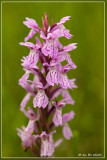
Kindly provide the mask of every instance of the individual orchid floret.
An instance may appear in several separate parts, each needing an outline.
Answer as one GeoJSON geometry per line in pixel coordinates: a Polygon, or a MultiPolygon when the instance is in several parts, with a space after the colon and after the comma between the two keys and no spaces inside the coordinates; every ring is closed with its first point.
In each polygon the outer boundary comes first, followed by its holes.
{"type": "Polygon", "coordinates": [[[56,30],[58,30],[57,33],[58,31],[57,35],[59,38],[63,36],[64,36],[68,39],[69,39],[73,36],[69,33],[69,30],[65,28],[63,24],[68,20],[69,20],[70,16],[68,16],[63,18],[62,18],[59,23],[55,24],[57,25],[50,31],[52,32],[56,30]]]}
{"type": "Polygon", "coordinates": [[[36,50],[31,50],[28,56],[22,58],[24,59],[20,60],[23,62],[22,65],[24,67],[27,69],[34,69],[32,68],[36,69],[35,68],[37,69],[38,67],[36,65],[39,59],[39,53],[36,52],[36,50]]]}
{"type": "Polygon", "coordinates": [[[49,156],[51,155],[53,150],[54,150],[54,148],[53,144],[49,141],[48,137],[52,134],[56,132],[56,131],[51,132],[48,134],[44,131],[42,131],[41,135],[37,135],[37,137],[41,138],[42,143],[41,146],[41,157],[42,157],[46,156],[44,157],[49,156]]]}
{"type": "Polygon", "coordinates": [[[34,146],[35,145],[35,141],[36,139],[35,135],[32,135],[32,133],[27,131],[26,132],[26,128],[24,126],[22,130],[18,129],[17,128],[18,134],[18,135],[21,139],[22,141],[22,145],[25,151],[27,148],[32,148],[32,144],[34,146]]]}
{"type": "Polygon", "coordinates": [[[65,89],[70,88],[69,78],[68,78],[66,73],[69,72],[72,67],[67,64],[68,65],[62,66],[60,64],[59,68],[58,77],[58,81],[61,87],[65,89]]]}
{"type": "Polygon", "coordinates": [[[38,130],[36,122],[39,120],[40,116],[39,110],[37,110],[37,114],[35,114],[35,112],[29,107],[28,106],[28,111],[24,109],[20,110],[25,114],[25,116],[29,118],[29,122],[27,127],[26,130],[27,131],[31,132],[31,133],[35,132],[38,133],[38,130]]]}
{"type": "Polygon", "coordinates": [[[42,140],[41,151],[41,157],[46,156],[44,157],[49,156],[51,156],[54,151],[54,145],[46,138],[57,131],[53,131],[55,132],[51,132],[50,134],[46,135],[47,134],[42,132],[42,138],[41,136],[42,140]]]}
{"type": "Polygon", "coordinates": [[[57,56],[58,52],[58,48],[56,47],[62,48],[62,44],[60,43],[58,39],[58,35],[57,30],[52,33],[48,33],[47,36],[47,38],[41,30],[41,35],[39,36],[45,40],[45,42],[43,44],[42,51],[45,56],[49,56],[48,55],[52,58],[58,57],[57,56]]]}
{"type": "Polygon", "coordinates": [[[69,30],[65,28],[63,24],[68,20],[69,20],[70,16],[69,16],[62,18],[58,24],[57,22],[58,27],[59,25],[60,31],[61,36],[65,36],[68,40],[69,39],[73,36],[69,33],[69,30]]]}
{"type": "Polygon", "coordinates": [[[65,105],[65,104],[64,100],[59,101],[58,103],[56,102],[52,102],[52,103],[56,108],[55,115],[54,113],[53,119],[53,124],[54,122],[55,126],[57,126],[61,125],[62,127],[62,109],[65,105]]]}
{"type": "Polygon", "coordinates": [[[62,67],[61,68],[61,69],[58,75],[58,82],[59,82],[61,87],[65,89],[71,88],[70,89],[74,88],[78,88],[77,87],[74,82],[76,80],[74,79],[69,80],[69,79],[66,73],[70,71],[71,68],[72,70],[72,67],[67,64],[68,65],[66,65],[62,67]]]}
{"type": "Polygon", "coordinates": [[[42,65],[50,67],[49,68],[49,72],[47,73],[46,80],[48,84],[54,86],[54,83],[58,84],[59,83],[58,79],[59,75],[59,68],[58,70],[59,65],[58,65],[57,61],[53,60],[49,63],[51,64],[45,63],[42,65]]]}
{"type": "Polygon", "coordinates": [[[45,89],[49,86],[47,85],[43,87],[43,85],[40,81],[39,77],[36,75],[34,79],[34,82],[33,81],[29,81],[29,82],[34,83],[34,84],[36,88],[38,91],[36,95],[33,100],[34,108],[36,108],[38,106],[40,109],[41,107],[44,108],[48,105],[49,101],[49,100],[46,94],[45,93],[45,89]]]}

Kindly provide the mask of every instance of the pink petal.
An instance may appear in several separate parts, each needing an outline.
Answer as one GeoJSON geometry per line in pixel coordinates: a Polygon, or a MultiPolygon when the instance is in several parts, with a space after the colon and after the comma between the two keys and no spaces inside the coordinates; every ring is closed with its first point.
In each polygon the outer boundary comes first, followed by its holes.
{"type": "Polygon", "coordinates": [[[26,42],[27,41],[33,37],[36,32],[35,30],[31,29],[28,35],[27,34],[27,38],[26,36],[24,40],[26,42]]]}
{"type": "Polygon", "coordinates": [[[75,102],[72,98],[68,91],[67,90],[63,90],[62,93],[62,95],[67,105],[68,104],[72,104],[72,106],[75,102]]]}
{"type": "Polygon", "coordinates": [[[70,89],[77,88],[77,85],[75,83],[75,79],[72,79],[69,81],[70,85],[70,89]]]}
{"type": "Polygon", "coordinates": [[[54,144],[55,149],[57,147],[62,143],[63,139],[58,139],[54,144]]]}
{"type": "Polygon", "coordinates": [[[26,46],[30,49],[36,49],[36,47],[33,43],[29,42],[21,42],[18,44],[26,46]]]}
{"type": "Polygon", "coordinates": [[[27,72],[19,79],[19,85],[24,86],[24,85],[27,81],[27,80],[29,77],[29,71],[25,71],[27,72]]]}
{"type": "Polygon", "coordinates": [[[69,54],[66,54],[66,61],[67,61],[70,66],[71,64],[72,69],[76,69],[77,67],[72,60],[69,54]]]}
{"type": "Polygon", "coordinates": [[[69,21],[69,18],[72,16],[65,16],[67,17],[63,17],[60,21],[61,22],[57,23],[58,25],[61,24],[65,23],[68,19],[69,21]]]}
{"type": "Polygon", "coordinates": [[[75,113],[76,112],[72,111],[68,113],[67,113],[62,116],[62,119],[63,123],[67,122],[73,119],[75,115],[75,113]]]}
{"type": "Polygon", "coordinates": [[[33,29],[37,27],[38,27],[38,25],[35,20],[30,18],[26,17],[26,21],[23,21],[24,24],[29,28],[33,28],[33,29]]]}
{"type": "Polygon", "coordinates": [[[72,50],[77,48],[77,46],[74,46],[78,43],[72,43],[68,45],[63,47],[64,51],[68,52],[71,51],[72,51],[72,50]]]}
{"type": "Polygon", "coordinates": [[[63,29],[63,34],[67,39],[71,39],[73,35],[70,34],[68,29],[64,28],[66,29],[63,29]]]}
{"type": "Polygon", "coordinates": [[[73,135],[71,130],[68,124],[66,122],[63,127],[63,134],[65,138],[69,140],[69,138],[70,140],[73,135]]]}
{"type": "Polygon", "coordinates": [[[24,109],[30,99],[31,95],[29,92],[27,95],[26,93],[26,95],[23,99],[20,106],[21,106],[21,109],[24,109]]]}

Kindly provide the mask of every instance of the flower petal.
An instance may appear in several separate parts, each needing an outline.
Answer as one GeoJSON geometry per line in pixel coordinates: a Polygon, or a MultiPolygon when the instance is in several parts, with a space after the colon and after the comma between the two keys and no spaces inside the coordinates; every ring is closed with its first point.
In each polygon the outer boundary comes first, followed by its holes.
{"type": "Polygon", "coordinates": [[[31,93],[27,93],[25,97],[23,99],[20,106],[21,106],[21,109],[24,109],[26,105],[30,99],[31,95],[31,93]]]}
{"type": "Polygon", "coordinates": [[[72,106],[75,102],[72,98],[68,91],[67,90],[63,90],[62,93],[62,95],[64,99],[66,104],[72,104],[72,106]]]}
{"type": "Polygon", "coordinates": [[[62,116],[62,119],[63,123],[67,122],[73,119],[75,115],[75,113],[76,112],[72,111],[68,113],[67,113],[62,116]]]}
{"type": "Polygon", "coordinates": [[[68,32],[71,32],[69,30],[65,28],[63,31],[64,36],[68,39],[71,39],[73,35],[72,35],[68,32]]]}
{"type": "Polygon", "coordinates": [[[69,54],[66,54],[66,58],[65,56],[67,62],[68,62],[69,65],[71,65],[72,69],[76,69],[77,67],[72,60],[69,54]]]}
{"type": "Polygon", "coordinates": [[[71,130],[68,124],[66,122],[63,127],[63,134],[65,138],[69,140],[69,138],[70,140],[73,135],[71,130]]]}
{"type": "Polygon", "coordinates": [[[24,86],[27,82],[28,77],[29,79],[29,71],[26,71],[24,75],[19,79],[19,85],[24,86]]]}
{"type": "Polygon", "coordinates": [[[29,42],[21,42],[18,44],[26,46],[30,49],[36,49],[36,47],[33,43],[29,42]]]}
{"type": "Polygon", "coordinates": [[[26,42],[27,41],[33,37],[36,32],[35,30],[31,29],[28,35],[27,34],[27,38],[26,36],[24,40],[26,42]]]}
{"type": "Polygon", "coordinates": [[[69,18],[72,16],[65,16],[67,17],[63,17],[60,21],[61,22],[57,23],[58,25],[61,24],[65,23],[68,19],[69,21],[69,18]]]}
{"type": "Polygon", "coordinates": [[[26,17],[26,21],[23,21],[23,23],[29,28],[33,28],[34,30],[37,26],[38,28],[38,25],[34,19],[26,17]]]}
{"type": "Polygon", "coordinates": [[[56,148],[57,147],[62,143],[63,139],[61,138],[59,139],[54,143],[54,147],[56,148]]]}
{"type": "Polygon", "coordinates": [[[72,51],[72,50],[77,48],[77,46],[74,46],[78,43],[72,43],[68,45],[63,47],[64,51],[68,52],[71,51],[72,51]]]}
{"type": "Polygon", "coordinates": [[[77,88],[77,85],[75,83],[75,79],[70,79],[72,80],[69,80],[70,85],[70,89],[77,88]]]}

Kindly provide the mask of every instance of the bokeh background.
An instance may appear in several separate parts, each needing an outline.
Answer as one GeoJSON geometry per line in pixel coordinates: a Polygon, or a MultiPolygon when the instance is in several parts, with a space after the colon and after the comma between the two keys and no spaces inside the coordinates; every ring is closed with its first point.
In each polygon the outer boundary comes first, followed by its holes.
{"type": "MultiPolygon", "coordinates": [[[[55,157],[78,157],[78,154],[99,153],[103,155],[104,147],[104,115],[104,57],[104,3],[60,3],[56,2],[52,3],[48,2],[48,3],[7,3],[3,2],[2,5],[2,74],[2,83],[3,81],[2,90],[3,103],[2,108],[2,157],[21,157],[34,156],[29,152],[24,152],[22,148],[20,139],[17,135],[16,128],[21,128],[22,125],[27,125],[28,120],[20,110],[19,111],[21,101],[26,94],[25,90],[18,85],[18,80],[24,73],[23,69],[22,71],[21,60],[22,56],[28,55],[29,51],[26,47],[19,46],[19,42],[24,41],[24,37],[28,34],[29,30],[23,23],[25,17],[34,18],[41,27],[42,23],[41,18],[44,14],[44,12],[48,12],[49,16],[50,23],[51,25],[51,17],[54,23],[59,22],[62,17],[67,16],[71,16],[70,21],[67,21],[65,25],[71,32],[74,36],[70,41],[65,38],[60,39],[63,44],[66,45],[73,42],[78,44],[78,48],[71,52],[71,56],[76,65],[78,66],[76,70],[70,72],[69,77],[75,78],[77,79],[76,83],[79,87],[70,92],[74,100],[76,101],[74,106],[67,105],[62,112],[68,112],[74,110],[76,114],[75,118],[69,123],[72,129],[74,137],[70,140],[64,140],[62,144],[55,151],[55,157]]],[[[57,130],[57,134],[53,134],[55,139],[62,137],[62,130],[60,126],[57,130]]]]}

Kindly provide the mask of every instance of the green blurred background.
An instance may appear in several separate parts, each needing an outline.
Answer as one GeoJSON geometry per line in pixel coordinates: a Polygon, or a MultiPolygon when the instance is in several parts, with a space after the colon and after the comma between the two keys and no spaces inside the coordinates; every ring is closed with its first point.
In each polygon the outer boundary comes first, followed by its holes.
{"type": "MultiPolygon", "coordinates": [[[[42,26],[41,18],[44,14],[44,12],[48,12],[50,21],[52,17],[54,23],[59,22],[62,17],[67,16],[71,16],[70,21],[65,24],[66,28],[70,29],[72,35],[74,35],[72,39],[68,41],[65,37],[60,39],[63,44],[66,45],[73,42],[78,44],[78,48],[71,52],[71,56],[76,65],[78,66],[76,70],[70,72],[69,77],[75,78],[77,79],[76,83],[79,87],[70,92],[73,98],[76,102],[74,106],[67,105],[62,112],[68,112],[73,109],[76,114],[75,118],[69,123],[72,129],[74,136],[71,140],[64,140],[62,144],[55,151],[55,157],[72,157],[78,156],[79,153],[83,154],[94,153],[101,153],[103,157],[104,135],[104,115],[103,117],[104,111],[104,59],[104,3],[60,3],[56,2],[52,3],[48,2],[49,3],[41,3],[2,3],[2,74],[2,83],[3,81],[2,90],[3,103],[2,108],[2,157],[23,157],[32,156],[32,153],[28,152],[24,152],[22,148],[20,139],[17,135],[16,128],[21,128],[22,125],[27,125],[28,120],[20,110],[20,103],[26,93],[25,90],[18,85],[18,80],[24,73],[21,65],[21,61],[22,56],[28,55],[29,51],[26,47],[21,47],[18,43],[24,41],[24,37],[28,34],[29,30],[23,23],[26,17],[32,18],[36,20],[40,27],[42,26]]],[[[62,137],[62,130],[60,126],[57,130],[57,134],[53,134],[55,139],[62,137]]]]}

